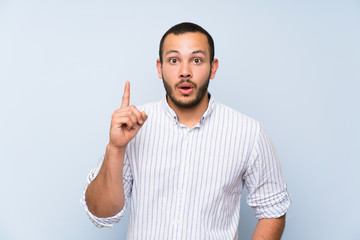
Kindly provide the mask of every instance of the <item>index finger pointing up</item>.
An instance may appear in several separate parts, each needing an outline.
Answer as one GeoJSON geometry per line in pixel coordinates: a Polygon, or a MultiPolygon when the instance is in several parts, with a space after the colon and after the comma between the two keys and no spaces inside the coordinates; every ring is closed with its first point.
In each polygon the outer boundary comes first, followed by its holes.
{"type": "Polygon", "coordinates": [[[124,95],[123,93],[121,108],[123,108],[129,106],[130,98],[130,82],[128,81],[126,81],[124,91],[124,95]]]}

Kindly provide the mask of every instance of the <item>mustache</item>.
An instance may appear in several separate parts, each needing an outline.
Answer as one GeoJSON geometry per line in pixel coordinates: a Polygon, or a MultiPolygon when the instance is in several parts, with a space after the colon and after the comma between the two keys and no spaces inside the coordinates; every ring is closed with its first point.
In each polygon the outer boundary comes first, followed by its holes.
{"type": "Polygon", "coordinates": [[[195,89],[197,87],[196,83],[195,83],[192,81],[188,79],[183,79],[175,85],[177,86],[175,87],[179,87],[181,84],[187,82],[185,83],[189,83],[193,85],[195,89]]]}

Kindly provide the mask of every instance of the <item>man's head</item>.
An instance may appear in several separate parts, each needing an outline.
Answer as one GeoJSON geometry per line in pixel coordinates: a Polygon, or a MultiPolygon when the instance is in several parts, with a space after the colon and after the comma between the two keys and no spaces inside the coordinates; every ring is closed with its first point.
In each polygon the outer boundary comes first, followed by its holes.
{"type": "Polygon", "coordinates": [[[193,33],[198,32],[204,34],[207,38],[208,43],[209,47],[210,59],[210,63],[214,60],[215,52],[214,42],[212,36],[204,29],[200,26],[196,24],[188,22],[183,22],[172,27],[165,33],[161,39],[159,49],[159,58],[161,63],[163,62],[163,58],[162,53],[163,55],[163,49],[165,38],[170,34],[179,35],[187,33],[193,33]]]}
{"type": "Polygon", "coordinates": [[[163,80],[170,106],[182,108],[192,108],[197,106],[202,103],[207,103],[207,92],[209,80],[215,77],[215,74],[218,67],[218,60],[214,58],[214,44],[212,38],[204,29],[197,25],[190,23],[181,23],[169,29],[164,35],[161,40],[159,53],[161,58],[157,60],[157,66],[159,78],[163,80]]]}

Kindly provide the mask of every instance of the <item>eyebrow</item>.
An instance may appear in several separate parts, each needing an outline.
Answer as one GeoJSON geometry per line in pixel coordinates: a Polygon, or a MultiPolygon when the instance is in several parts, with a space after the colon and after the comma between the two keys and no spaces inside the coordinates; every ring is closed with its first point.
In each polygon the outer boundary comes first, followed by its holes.
{"type": "Polygon", "coordinates": [[[166,52],[166,55],[164,56],[166,56],[171,53],[179,53],[179,51],[175,50],[168,50],[170,51],[166,52]]]}
{"type": "MultiPolygon", "coordinates": [[[[179,54],[180,52],[177,50],[169,50],[166,54],[165,56],[169,55],[171,53],[175,53],[179,54]]],[[[204,51],[200,50],[195,50],[197,51],[193,51],[192,54],[196,54],[200,53],[201,54],[206,55],[204,51]]]]}
{"type": "Polygon", "coordinates": [[[206,55],[204,51],[200,50],[196,50],[198,51],[193,51],[192,54],[195,54],[200,53],[204,55],[206,55]]]}

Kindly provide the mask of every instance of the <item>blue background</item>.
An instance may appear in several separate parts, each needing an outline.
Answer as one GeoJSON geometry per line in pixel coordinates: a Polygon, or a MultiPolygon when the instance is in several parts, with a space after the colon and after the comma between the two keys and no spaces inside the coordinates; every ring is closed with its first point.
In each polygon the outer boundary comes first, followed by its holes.
{"type": "MultiPolygon", "coordinates": [[[[89,170],[94,167],[105,151],[112,112],[119,107],[125,81],[131,81],[131,103],[137,105],[161,99],[164,94],[162,83],[157,76],[155,65],[158,54],[158,44],[163,33],[173,25],[183,21],[192,21],[201,25],[213,35],[220,66],[216,77],[210,84],[210,91],[216,99],[260,121],[274,141],[280,156],[284,175],[287,181],[293,202],[287,214],[287,225],[282,239],[300,240],[317,239],[360,239],[360,178],[358,173],[360,165],[359,149],[360,97],[360,1],[184,1],[173,3],[165,1],[90,1],[0,0],[0,215],[0,239],[124,239],[126,235],[127,217],[112,229],[98,229],[91,224],[79,203],[79,199],[89,170]]],[[[256,223],[253,211],[243,200],[240,225],[240,239],[249,239],[256,223]]]]}

